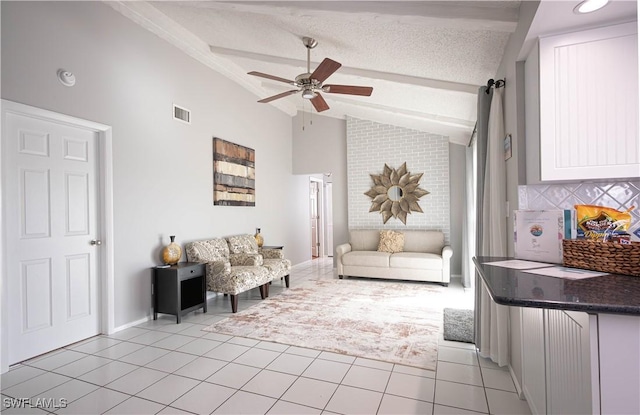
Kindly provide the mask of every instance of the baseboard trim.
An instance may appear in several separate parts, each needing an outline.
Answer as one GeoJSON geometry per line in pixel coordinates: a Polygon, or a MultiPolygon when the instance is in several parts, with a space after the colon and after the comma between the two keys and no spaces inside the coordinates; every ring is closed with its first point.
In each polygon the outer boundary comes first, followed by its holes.
{"type": "Polygon", "coordinates": [[[136,321],[128,323],[124,325],[117,327],[115,327],[112,334],[138,325],[146,322],[152,319],[152,315],[145,317],[136,321]]]}
{"type": "Polygon", "coordinates": [[[521,400],[526,400],[526,398],[516,376],[511,364],[508,365],[508,366],[510,374],[515,386],[516,390],[516,392],[521,400]]]}
{"type": "Polygon", "coordinates": [[[307,264],[311,262],[313,260],[309,260],[305,261],[298,263],[294,265],[292,265],[292,270],[298,268],[307,264]]]}

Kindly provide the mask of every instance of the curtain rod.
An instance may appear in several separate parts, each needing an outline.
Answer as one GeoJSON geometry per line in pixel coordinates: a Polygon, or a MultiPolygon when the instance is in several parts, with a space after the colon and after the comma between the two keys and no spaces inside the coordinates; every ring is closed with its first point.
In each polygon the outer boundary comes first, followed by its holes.
{"type": "Polygon", "coordinates": [[[493,85],[496,88],[500,88],[505,86],[507,84],[506,83],[505,79],[500,79],[496,81],[493,79],[489,79],[487,82],[487,86],[486,93],[489,94],[490,89],[493,85]]]}

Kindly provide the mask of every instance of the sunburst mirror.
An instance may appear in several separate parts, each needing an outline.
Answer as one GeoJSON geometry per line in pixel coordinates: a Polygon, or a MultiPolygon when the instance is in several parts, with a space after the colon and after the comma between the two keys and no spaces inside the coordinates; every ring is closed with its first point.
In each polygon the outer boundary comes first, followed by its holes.
{"type": "Polygon", "coordinates": [[[382,175],[370,174],[374,184],[365,194],[372,199],[372,203],[369,212],[374,212],[379,211],[382,216],[384,225],[392,217],[399,219],[406,225],[407,214],[414,212],[423,212],[417,201],[423,196],[429,194],[429,192],[419,187],[419,182],[424,173],[413,175],[407,170],[406,161],[398,169],[394,169],[385,164],[382,175]]]}

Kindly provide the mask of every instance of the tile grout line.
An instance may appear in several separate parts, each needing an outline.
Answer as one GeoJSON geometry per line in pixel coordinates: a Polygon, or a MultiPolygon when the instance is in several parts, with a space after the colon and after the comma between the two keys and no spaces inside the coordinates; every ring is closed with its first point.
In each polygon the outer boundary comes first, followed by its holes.
{"type": "Polygon", "coordinates": [[[484,376],[480,362],[479,357],[477,349],[475,353],[480,369],[480,375],[482,380],[483,386],[483,395],[484,395],[487,408],[487,413],[491,415],[491,410],[489,406],[488,398],[485,385],[484,376]]]}
{"type": "Polygon", "coordinates": [[[391,368],[391,370],[383,391],[382,399],[381,399],[377,409],[376,412],[377,415],[382,405],[382,403],[386,394],[387,394],[387,389],[391,380],[392,375],[393,375],[396,364],[393,364],[391,368]]]}

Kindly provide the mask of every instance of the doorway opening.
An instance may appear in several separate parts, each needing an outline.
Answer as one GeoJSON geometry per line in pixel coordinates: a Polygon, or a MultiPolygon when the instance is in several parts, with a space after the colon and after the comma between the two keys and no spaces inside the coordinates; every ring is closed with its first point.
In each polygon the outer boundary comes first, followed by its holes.
{"type": "Polygon", "coordinates": [[[331,173],[313,175],[309,177],[309,201],[310,237],[311,259],[315,259],[329,257],[333,257],[333,235],[332,202],[332,190],[331,173]]]}

